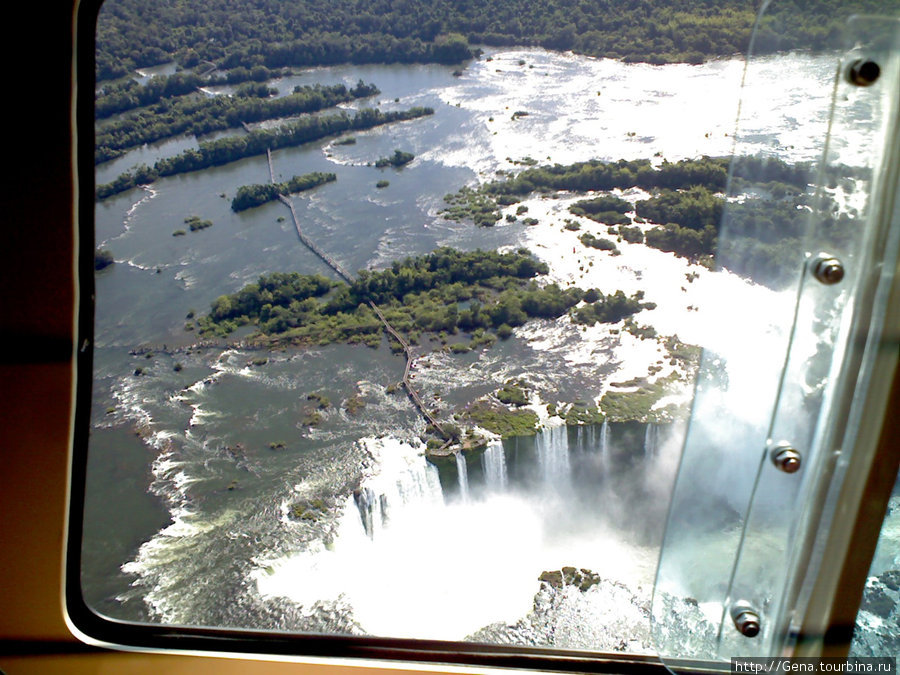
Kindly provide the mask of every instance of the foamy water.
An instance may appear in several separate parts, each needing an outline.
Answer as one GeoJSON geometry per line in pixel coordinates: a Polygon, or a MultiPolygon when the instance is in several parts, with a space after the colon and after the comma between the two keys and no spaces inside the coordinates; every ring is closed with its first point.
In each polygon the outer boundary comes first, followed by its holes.
{"type": "Polygon", "coordinates": [[[624,541],[617,533],[606,531],[599,523],[569,532],[555,520],[555,504],[517,493],[490,494],[480,500],[443,503],[434,470],[421,454],[424,448],[391,438],[363,440],[376,461],[372,475],[362,485],[385,497],[389,519],[369,537],[364,529],[355,498],[349,497],[333,542],[294,555],[257,561],[259,568],[251,576],[263,597],[286,597],[308,608],[323,600],[346,600],[362,628],[371,634],[417,638],[460,639],[493,622],[513,623],[532,609],[532,599],[540,586],[538,578],[542,572],[574,564],[589,568],[607,579],[624,582],[634,589],[651,582],[653,553],[624,541]]]}
{"type": "MultiPolygon", "coordinates": [[[[494,51],[470,65],[455,85],[438,91],[443,102],[474,112],[479,126],[461,129],[461,134],[478,137],[478,144],[451,144],[422,156],[455,165],[475,168],[483,177],[491,177],[496,168],[513,168],[506,160],[530,157],[541,163],[568,163],[593,159],[666,159],[670,161],[707,155],[773,153],[792,161],[817,161],[822,155],[822,139],[826,131],[836,60],[800,53],[754,59],[741,92],[745,61],[739,58],[721,59],[698,65],[676,64],[661,66],[591,58],[531,49],[494,51]],[[744,113],[739,144],[735,146],[739,98],[764,103],[744,113]],[[512,119],[517,110],[529,115],[512,119]]],[[[852,166],[861,158],[860,136],[837,139],[834,151],[836,160],[852,166]]]]}

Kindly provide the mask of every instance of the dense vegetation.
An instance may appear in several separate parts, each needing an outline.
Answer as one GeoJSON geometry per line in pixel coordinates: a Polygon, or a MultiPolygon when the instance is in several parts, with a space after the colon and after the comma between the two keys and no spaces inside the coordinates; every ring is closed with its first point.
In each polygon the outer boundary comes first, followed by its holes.
{"type": "Polygon", "coordinates": [[[393,155],[389,157],[382,157],[375,161],[375,166],[379,168],[384,168],[391,166],[395,168],[399,168],[407,164],[413,160],[415,156],[411,153],[396,149],[393,155]]]}
{"type": "Polygon", "coordinates": [[[280,71],[274,71],[261,66],[253,69],[239,68],[230,71],[224,76],[205,76],[191,72],[179,72],[169,75],[157,75],[150,78],[143,84],[131,79],[113,82],[107,82],[97,90],[95,101],[95,118],[102,119],[137,108],[156,104],[164,99],[187,95],[192,93],[203,87],[240,83],[250,81],[252,85],[239,87],[237,93],[242,96],[265,96],[271,93],[265,82],[279,75],[280,71]]]}
{"type": "Polygon", "coordinates": [[[590,233],[584,233],[578,237],[584,246],[600,250],[609,251],[616,255],[620,253],[614,242],[608,239],[601,237],[597,237],[590,233]]]}
{"type": "Polygon", "coordinates": [[[537,432],[540,420],[537,414],[529,409],[512,410],[491,400],[479,400],[469,405],[462,411],[456,415],[456,419],[462,422],[474,425],[505,438],[520,436],[534,436],[537,432]]]}
{"type": "Polygon", "coordinates": [[[594,289],[590,289],[584,296],[585,304],[574,310],[572,316],[574,322],[585,325],[593,325],[599,322],[606,323],[616,323],[633,315],[644,309],[654,309],[656,304],[642,302],[644,295],[643,291],[639,291],[629,298],[620,289],[609,295],[601,295],[594,289]]]}
{"type": "MultiPolygon", "coordinates": [[[[794,180],[793,184],[770,181],[765,184],[765,190],[756,190],[743,200],[729,203],[726,210],[724,199],[701,185],[679,191],[663,190],[649,199],[636,203],[637,214],[653,222],[665,224],[648,230],[645,235],[647,245],[700,262],[711,263],[715,254],[718,265],[769,286],[778,287],[784,278],[797,268],[797,254],[801,247],[812,209],[813,197],[796,185],[805,178],[794,180]],[[726,237],[718,237],[722,230],[728,232],[726,237]]],[[[826,197],[824,211],[818,217],[823,234],[835,244],[843,243],[853,232],[852,220],[847,214],[833,215],[838,208],[826,197]]],[[[752,187],[744,180],[745,188],[752,187]]]]}
{"type": "MultiPolygon", "coordinates": [[[[467,186],[443,198],[449,206],[441,212],[445,219],[458,220],[472,219],[479,226],[492,226],[501,219],[500,207],[516,204],[533,192],[550,193],[558,191],[586,192],[591,191],[607,191],[619,188],[639,187],[646,190],[663,189],[675,190],[700,185],[714,191],[725,190],[729,163],[727,158],[703,157],[699,159],[683,160],[675,163],[665,162],[655,168],[649,160],[620,160],[616,162],[593,160],[566,165],[541,166],[526,169],[512,177],[491,182],[476,188],[467,186]]],[[[599,219],[601,214],[613,222],[631,222],[621,217],[628,202],[608,196],[592,200],[579,201],[572,207],[574,212],[599,219]]],[[[747,159],[748,164],[757,160],[747,159]]]]}
{"type": "Polygon", "coordinates": [[[237,212],[252,208],[274,200],[280,195],[286,195],[312,189],[322,184],[336,180],[336,173],[313,172],[304,175],[292,177],[289,181],[278,183],[261,184],[239,187],[231,205],[232,210],[237,212]]]}
{"type": "MultiPolygon", "coordinates": [[[[501,208],[517,203],[532,193],[608,191],[636,187],[649,191],[652,196],[631,206],[627,201],[608,194],[577,201],[569,208],[572,213],[607,225],[609,234],[633,243],[641,243],[710,266],[714,261],[732,271],[777,288],[797,265],[796,259],[814,202],[808,188],[813,178],[809,164],[790,165],[774,158],[738,157],[734,163],[731,191],[744,193],[744,199],[731,202],[726,210],[724,196],[730,160],[705,157],[654,166],[647,160],[607,162],[594,161],[528,168],[515,175],[474,188],[468,186],[444,197],[448,206],[442,213],[445,218],[457,220],[471,219],[477,225],[492,226],[502,218],[501,208]],[[627,215],[633,208],[640,223],[656,223],[644,232],[627,215]],[[719,234],[724,226],[729,234],[720,243],[719,234]]],[[[851,235],[851,219],[847,214],[835,215],[837,208],[827,197],[820,208],[821,226],[836,245],[851,235]]],[[[584,246],[619,253],[614,241],[586,232],[578,237],[584,246]]],[[[859,171],[845,167],[833,168],[829,181],[860,176],[859,171]]],[[[581,228],[577,222],[568,219],[563,227],[575,231],[581,228]]]]}
{"type": "MultiPolygon", "coordinates": [[[[149,9],[142,0],[108,0],[100,11],[97,34],[97,73],[100,80],[118,77],[135,68],[176,60],[183,68],[273,68],[340,63],[411,62],[459,63],[472,55],[471,45],[538,45],[551,49],[655,63],[674,61],[699,62],[705,58],[746,52],[758,3],[741,0],[654,0],[548,0],[544,2],[505,0],[484,3],[449,0],[336,0],[332,2],[260,0],[238,6],[227,0],[160,0],[149,9]]],[[[761,25],[756,48],[761,54],[791,48],[819,48],[832,45],[845,29],[849,13],[895,13],[898,0],[854,0],[849,7],[843,0],[810,0],[802,3],[774,3],[761,25]]]]}
{"type": "Polygon", "coordinates": [[[444,247],[428,255],[403,260],[380,272],[361,271],[353,284],[333,283],[323,277],[293,273],[264,276],[232,295],[221,296],[213,303],[209,314],[198,321],[202,334],[225,336],[244,324],[254,324],[262,335],[299,343],[363,342],[373,346],[380,344],[383,326],[368,303],[375,302],[394,327],[414,343],[422,333],[439,334],[471,333],[476,344],[463,345],[462,351],[496,340],[489,332],[499,333],[536,318],[559,318],[578,305],[590,293],[592,312],[575,318],[582,323],[613,322],[653,305],[643,303],[641,294],[628,299],[620,292],[606,297],[596,289],[586,292],[576,288],[562,289],[555,284],[539,285],[533,280],[549,270],[523,249],[514,253],[462,252],[444,247]]]}
{"type": "Polygon", "coordinates": [[[669,422],[674,418],[682,415],[684,411],[679,409],[685,404],[671,404],[658,408],[658,403],[666,396],[679,389],[684,384],[679,384],[682,378],[676,371],[670,375],[659,379],[652,383],[644,380],[626,383],[629,387],[627,391],[618,391],[612,388],[604,394],[600,402],[600,408],[610,421],[618,422],[633,420],[650,423],[669,422]],[[632,390],[636,384],[636,389],[632,390]]]}
{"type": "Polygon", "coordinates": [[[97,186],[97,198],[102,199],[143,184],[148,184],[161,177],[199,170],[221,165],[247,157],[265,153],[267,149],[275,149],[299,145],[351,130],[362,130],[385,124],[413,119],[434,113],[431,108],[416,107],[405,111],[383,112],[369,108],[361,110],[352,117],[345,112],[326,115],[305,117],[273,129],[258,129],[244,135],[227,137],[212,141],[201,143],[197,149],[190,149],[176,156],[160,159],[152,168],[143,165],[121,175],[114,182],[97,186]]]}
{"type": "Polygon", "coordinates": [[[655,223],[677,223],[681,226],[701,231],[708,224],[717,225],[721,219],[725,202],[712,193],[706,186],[693,186],[682,191],[663,190],[649,199],[637,202],[636,207],[637,215],[655,223]]]}
{"type": "Polygon", "coordinates": [[[596,198],[578,201],[569,208],[570,212],[576,215],[587,217],[597,222],[610,225],[619,224],[630,224],[630,220],[625,214],[633,209],[630,203],[612,195],[604,195],[596,198]]]}
{"type": "Polygon", "coordinates": [[[121,82],[107,83],[97,91],[94,109],[95,119],[104,119],[121,112],[157,103],[164,99],[189,94],[206,84],[206,80],[199,75],[192,73],[176,73],[170,76],[153,77],[143,85],[135,80],[129,79],[121,82]]]}
{"type": "Polygon", "coordinates": [[[377,94],[379,89],[373,84],[365,84],[361,81],[351,89],[342,84],[329,86],[316,85],[296,88],[293,94],[284,97],[262,100],[256,95],[233,96],[213,96],[167,98],[135,114],[98,126],[95,139],[95,162],[99,163],[119,156],[131,148],[180,134],[191,134],[197,136],[240,126],[244,124],[322,110],[344,102],[377,94]]]}
{"type": "Polygon", "coordinates": [[[213,226],[212,221],[200,218],[199,216],[193,215],[184,218],[184,223],[189,226],[190,231],[194,232],[206,229],[213,226]]]}

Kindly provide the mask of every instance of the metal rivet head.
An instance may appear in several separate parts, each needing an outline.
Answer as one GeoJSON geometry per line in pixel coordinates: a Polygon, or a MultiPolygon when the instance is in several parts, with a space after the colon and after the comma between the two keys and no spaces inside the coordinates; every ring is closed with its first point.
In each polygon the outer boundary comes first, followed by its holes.
{"type": "Polygon", "coordinates": [[[776,467],[786,473],[793,473],[799,470],[802,462],[802,458],[799,452],[788,443],[782,442],[772,448],[770,455],[772,461],[776,467]]]}
{"type": "Polygon", "coordinates": [[[747,602],[741,601],[732,605],[731,612],[731,617],[736,628],[743,636],[751,638],[757,636],[760,631],[760,618],[757,612],[752,609],[747,602]]]}
{"type": "Polygon", "coordinates": [[[869,86],[875,82],[880,76],[880,66],[875,61],[863,59],[858,59],[850,64],[847,73],[848,80],[852,83],[858,86],[869,86]]]}
{"type": "Polygon", "coordinates": [[[845,273],[844,265],[840,260],[826,253],[820,253],[813,259],[811,268],[814,276],[819,282],[828,285],[833,285],[838,283],[843,280],[845,273]]]}

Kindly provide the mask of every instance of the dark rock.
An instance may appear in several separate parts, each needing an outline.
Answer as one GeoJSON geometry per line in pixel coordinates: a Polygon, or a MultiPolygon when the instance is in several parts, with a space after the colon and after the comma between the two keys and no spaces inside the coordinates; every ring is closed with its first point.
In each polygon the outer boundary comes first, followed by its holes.
{"type": "Polygon", "coordinates": [[[861,607],[864,610],[885,618],[890,615],[896,603],[882,588],[876,587],[870,589],[866,589],[861,607]]]}
{"type": "Polygon", "coordinates": [[[886,572],[879,576],[879,580],[889,589],[895,591],[900,590],[900,571],[896,570],[892,570],[886,572]]]}

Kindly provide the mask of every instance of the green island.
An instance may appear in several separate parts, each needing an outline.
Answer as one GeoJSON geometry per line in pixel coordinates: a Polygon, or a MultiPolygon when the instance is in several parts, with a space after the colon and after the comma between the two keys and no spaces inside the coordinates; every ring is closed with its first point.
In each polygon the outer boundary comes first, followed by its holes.
{"type": "Polygon", "coordinates": [[[406,152],[396,149],[392,156],[379,158],[375,163],[375,167],[380,168],[391,166],[395,168],[399,168],[411,162],[415,157],[412,153],[406,152]]]}
{"type": "Polygon", "coordinates": [[[342,84],[328,86],[314,85],[294,88],[294,93],[283,97],[260,100],[257,92],[237,93],[232,97],[222,95],[210,97],[203,94],[164,99],[135,113],[122,116],[113,121],[98,124],[95,140],[95,163],[99,164],[122,155],[129,149],[177,135],[186,134],[198,136],[237,127],[245,124],[315,112],[334,107],[338,104],[379,94],[379,89],[373,84],[366,84],[361,81],[351,89],[342,84]]]}
{"type": "MultiPolygon", "coordinates": [[[[425,333],[433,336],[468,333],[472,338],[462,351],[491,344],[497,335],[533,319],[552,319],[565,315],[582,302],[587,292],[577,288],[562,289],[555,284],[539,285],[536,279],[549,271],[546,265],[535,260],[525,248],[513,253],[477,251],[463,252],[447,247],[423,256],[403,260],[380,272],[361,271],[354,283],[332,282],[323,276],[281,272],[263,277],[232,295],[223,295],[213,302],[209,314],[196,321],[202,337],[226,337],[241,326],[254,325],[257,331],[251,340],[268,343],[327,344],[335,342],[362,343],[375,347],[381,344],[383,327],[369,303],[376,303],[395,329],[413,344],[425,333]]],[[[628,298],[621,291],[607,296],[594,289],[588,295],[594,301],[589,319],[580,316],[575,320],[615,322],[654,306],[643,302],[642,293],[628,298]]]]}
{"type": "Polygon", "coordinates": [[[150,183],[161,177],[196,171],[229,163],[247,157],[263,154],[268,150],[297,146],[351,130],[361,130],[392,123],[406,121],[433,114],[433,108],[416,107],[406,110],[385,113],[371,108],[364,108],[352,116],[345,112],[302,118],[273,129],[257,129],[241,136],[230,136],[216,140],[200,143],[198,149],[189,149],[175,156],[158,160],[153,167],[142,165],[121,175],[111,183],[97,186],[96,193],[98,199],[103,199],[138,186],[150,183]]]}
{"type": "Polygon", "coordinates": [[[627,225],[632,221],[625,214],[633,210],[632,205],[627,201],[612,195],[604,195],[597,198],[582,200],[570,206],[569,211],[575,215],[583,216],[602,224],[611,225],[627,225]]]}
{"type": "Polygon", "coordinates": [[[611,252],[614,255],[618,255],[621,253],[613,241],[602,237],[597,237],[590,233],[585,232],[579,236],[579,239],[583,245],[587,247],[611,252]]]}
{"type": "Polygon", "coordinates": [[[518,436],[535,436],[539,427],[539,416],[532,410],[511,408],[489,399],[481,399],[470,404],[455,416],[458,421],[479,427],[503,438],[518,436]]]}
{"type": "Polygon", "coordinates": [[[277,199],[279,195],[287,195],[312,189],[328,182],[337,181],[336,173],[312,172],[298,176],[294,176],[288,181],[278,183],[258,184],[239,187],[236,194],[231,203],[231,209],[236,212],[253,208],[277,199]]]}
{"type": "Polygon", "coordinates": [[[196,215],[192,215],[184,218],[184,223],[189,226],[189,230],[192,232],[198,231],[212,227],[213,223],[212,221],[203,219],[196,215]]]}

